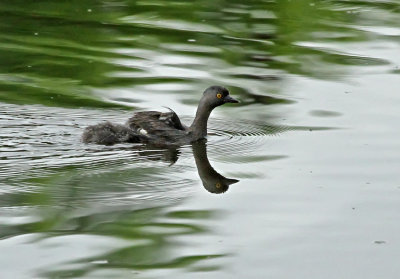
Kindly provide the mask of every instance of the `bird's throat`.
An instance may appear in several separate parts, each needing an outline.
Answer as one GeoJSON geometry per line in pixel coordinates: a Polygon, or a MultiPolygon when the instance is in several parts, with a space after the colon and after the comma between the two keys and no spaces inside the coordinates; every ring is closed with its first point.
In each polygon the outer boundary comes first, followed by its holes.
{"type": "Polygon", "coordinates": [[[201,103],[198,108],[196,114],[195,118],[191,126],[190,127],[191,133],[192,131],[193,141],[194,141],[205,138],[207,135],[207,123],[212,110],[213,109],[208,107],[203,103],[201,103]]]}

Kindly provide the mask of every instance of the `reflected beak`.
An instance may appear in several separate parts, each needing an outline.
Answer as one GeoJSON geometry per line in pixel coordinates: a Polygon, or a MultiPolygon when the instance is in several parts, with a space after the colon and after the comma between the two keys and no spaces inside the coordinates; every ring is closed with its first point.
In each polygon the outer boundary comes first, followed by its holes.
{"type": "Polygon", "coordinates": [[[239,101],[233,98],[229,95],[228,95],[224,98],[224,102],[227,103],[239,103],[239,101]]]}
{"type": "Polygon", "coordinates": [[[231,185],[236,183],[240,181],[236,179],[226,178],[226,181],[225,181],[227,185],[231,185]]]}

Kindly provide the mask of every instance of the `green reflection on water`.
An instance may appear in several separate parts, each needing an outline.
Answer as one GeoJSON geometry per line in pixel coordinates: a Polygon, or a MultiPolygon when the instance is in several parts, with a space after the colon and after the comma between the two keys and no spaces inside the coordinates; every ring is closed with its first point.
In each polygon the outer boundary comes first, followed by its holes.
{"type": "MultiPolygon", "coordinates": [[[[161,96],[173,96],[176,103],[194,108],[201,90],[213,83],[223,84],[242,98],[242,107],[248,107],[248,115],[269,110],[272,106],[296,104],[296,95],[283,94],[285,81],[293,76],[334,80],[345,79],[347,73],[358,74],[362,67],[376,67],[388,65],[389,61],[376,57],[358,55],[339,50],[340,44],[355,43],[363,44],[377,38],[398,43],[398,36],[369,31],[370,26],[399,28],[399,5],[397,1],[314,1],[308,0],[254,1],[93,1],[46,1],[2,0],[0,6],[0,101],[9,104],[38,104],[49,107],[100,108],[91,119],[109,119],[102,108],[137,107],[142,101],[157,107],[163,105],[161,96]]],[[[184,268],[194,271],[210,271],[225,268],[221,262],[214,263],[213,259],[227,256],[230,251],[185,255],[179,253],[181,248],[191,247],[190,241],[178,242],[173,237],[189,235],[214,235],[213,231],[203,224],[218,218],[214,209],[175,211],[171,208],[187,197],[194,182],[193,174],[183,167],[155,163],[160,156],[174,163],[177,155],[144,150],[140,158],[124,150],[112,150],[93,157],[70,153],[83,147],[49,141],[48,145],[56,145],[55,149],[39,148],[32,139],[23,156],[14,162],[14,149],[23,149],[32,114],[19,118],[22,128],[16,132],[2,136],[2,148],[8,152],[1,160],[9,160],[7,168],[0,167],[7,176],[2,178],[1,210],[8,211],[10,224],[2,225],[0,239],[5,240],[21,235],[39,233],[44,239],[62,235],[98,235],[131,241],[133,245],[77,259],[74,254],[65,264],[78,264],[76,268],[47,266],[39,271],[44,277],[82,278],[97,269],[127,269],[140,270],[184,268]],[[22,216],[40,220],[12,224],[13,219],[22,216]],[[62,154],[52,157],[53,153],[69,151],[69,162],[62,154]],[[190,178],[178,177],[176,173],[189,173],[190,178]],[[44,154],[30,154],[38,149],[44,154]],[[22,141],[8,143],[16,138],[22,141]]],[[[261,162],[286,158],[282,155],[250,154],[247,149],[229,157],[227,152],[214,145],[214,152],[240,163],[261,162]]],[[[60,115],[55,125],[61,128],[49,135],[64,138],[62,132],[73,124],[60,127],[61,120],[74,120],[73,110],[60,115]]],[[[341,116],[336,112],[315,109],[309,114],[320,117],[341,116]]],[[[53,123],[47,118],[61,112],[53,110],[40,117],[43,126],[53,123]]],[[[257,173],[240,173],[242,179],[263,178],[257,173]]],[[[11,111],[20,110],[23,115],[25,108],[11,107],[11,111]]],[[[274,134],[266,128],[260,136],[274,134]]],[[[309,130],[309,127],[296,127],[290,130],[309,130]]],[[[400,74],[397,68],[390,73],[400,74]]],[[[242,135],[252,134],[246,129],[242,135]]],[[[317,127],[312,130],[322,130],[327,128],[317,127]]]]}
{"type": "MultiPolygon", "coordinates": [[[[193,221],[200,217],[215,218],[216,211],[168,211],[164,208],[150,208],[139,210],[130,210],[122,209],[117,211],[96,213],[90,215],[72,216],[78,213],[71,210],[53,211],[53,217],[48,210],[43,211],[44,220],[13,227],[12,233],[18,234],[23,233],[45,233],[33,241],[39,244],[42,239],[59,237],[65,235],[85,235],[102,236],[122,239],[131,244],[123,248],[116,249],[90,257],[83,257],[78,250],[76,255],[71,255],[71,260],[62,264],[68,266],[79,266],[79,268],[65,268],[49,267],[44,270],[37,270],[38,273],[47,278],[77,278],[98,269],[124,269],[128,268],[136,271],[151,269],[180,268],[197,268],[214,270],[221,268],[214,263],[213,259],[226,256],[227,254],[179,255],[179,249],[189,243],[179,243],[173,239],[178,236],[203,234],[211,232],[200,224],[193,224],[193,221]],[[185,224],[183,217],[191,220],[191,224],[185,224]],[[198,262],[206,262],[197,267],[198,262]]],[[[5,231],[1,231],[3,240],[5,231]]],[[[63,245],[68,245],[68,241],[63,245]]]]}
{"type": "MultiPolygon", "coordinates": [[[[262,102],[257,96],[272,98],[274,94],[279,94],[280,80],[286,76],[282,73],[304,75],[326,79],[342,78],[346,71],[346,66],[383,65],[389,63],[381,59],[338,52],[318,45],[324,42],[362,42],[370,39],[365,32],[353,26],[363,19],[363,6],[381,10],[382,14],[397,10],[396,4],[389,2],[385,4],[362,1],[285,1],[254,1],[250,3],[241,1],[225,1],[188,3],[181,1],[168,2],[150,1],[59,1],[55,3],[39,1],[2,1],[0,8],[1,17],[0,24],[0,100],[12,103],[37,103],[56,106],[88,106],[100,107],[121,105],[121,101],[110,104],[109,100],[121,100],[118,89],[125,87],[134,89],[138,85],[188,82],[195,93],[208,84],[222,79],[225,86],[233,87],[245,84],[241,91],[257,103],[262,102]],[[270,89],[270,95],[260,91],[261,84],[270,89]],[[192,75],[185,75],[189,68],[194,71],[192,75]],[[201,83],[200,87],[192,83],[201,83]],[[99,89],[104,93],[98,95],[99,89]]],[[[133,89],[131,98],[137,100],[136,93],[133,89]]],[[[392,17],[387,16],[388,25],[392,22],[392,17]]]]}

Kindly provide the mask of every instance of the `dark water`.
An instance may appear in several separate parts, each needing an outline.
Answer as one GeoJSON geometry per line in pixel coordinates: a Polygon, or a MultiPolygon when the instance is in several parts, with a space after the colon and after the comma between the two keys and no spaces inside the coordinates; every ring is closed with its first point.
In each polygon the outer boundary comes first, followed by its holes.
{"type": "Polygon", "coordinates": [[[13,1],[0,1],[0,278],[176,278],[330,278],[398,278],[400,269],[397,263],[400,256],[400,128],[400,1],[195,1],[13,1]],[[111,146],[83,145],[79,140],[84,127],[105,120],[122,123],[136,110],[173,108],[189,124],[202,91],[213,83],[226,86],[242,103],[218,108],[212,115],[207,143],[170,150],[138,145],[122,144],[111,146]]]}

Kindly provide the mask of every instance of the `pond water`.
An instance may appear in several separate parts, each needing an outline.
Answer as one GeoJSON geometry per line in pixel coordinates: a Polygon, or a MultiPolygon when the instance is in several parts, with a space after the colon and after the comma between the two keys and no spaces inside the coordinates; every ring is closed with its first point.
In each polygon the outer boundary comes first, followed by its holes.
{"type": "Polygon", "coordinates": [[[400,255],[400,2],[395,0],[377,1],[313,1],[309,0],[251,1],[144,1],[122,0],[40,1],[2,0],[0,7],[0,278],[173,278],[296,278],[398,278],[400,271],[397,261],[400,255]],[[137,110],[165,110],[164,106],[172,107],[189,125],[203,90],[214,83],[225,86],[241,103],[219,107],[212,114],[207,142],[170,150],[134,144],[106,146],[81,144],[80,137],[85,126],[107,120],[121,124],[137,110]]]}

